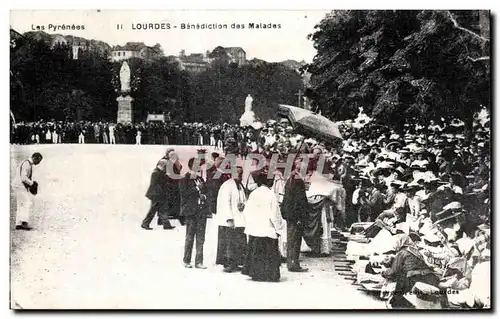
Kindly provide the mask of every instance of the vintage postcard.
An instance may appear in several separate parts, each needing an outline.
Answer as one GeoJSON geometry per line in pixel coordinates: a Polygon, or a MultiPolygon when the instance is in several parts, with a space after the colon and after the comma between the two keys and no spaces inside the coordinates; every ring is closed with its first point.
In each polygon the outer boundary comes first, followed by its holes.
{"type": "Polygon", "coordinates": [[[490,12],[485,10],[339,10],[265,11],[13,10],[10,14],[10,239],[10,308],[15,310],[48,309],[375,309],[456,309],[491,309],[491,151],[490,12]]]}

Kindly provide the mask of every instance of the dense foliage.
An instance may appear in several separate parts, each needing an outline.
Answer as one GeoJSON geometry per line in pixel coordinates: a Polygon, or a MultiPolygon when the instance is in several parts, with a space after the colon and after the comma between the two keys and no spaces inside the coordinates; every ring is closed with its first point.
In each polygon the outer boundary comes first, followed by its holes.
{"type": "MultiPolygon", "coordinates": [[[[301,76],[296,72],[280,64],[272,63],[247,64],[239,67],[224,59],[225,55],[219,54],[214,49],[213,56],[214,60],[210,68],[201,73],[193,74],[182,69],[176,60],[165,57],[149,60],[134,58],[128,60],[131,71],[131,96],[134,100],[133,109],[135,121],[144,121],[148,113],[168,113],[172,119],[182,122],[187,121],[237,122],[244,110],[244,100],[249,93],[254,97],[254,110],[257,116],[264,120],[275,116],[278,102],[292,104],[296,99],[295,95],[302,86],[301,76]]],[[[11,109],[17,120],[32,121],[36,119],[54,120],[103,120],[116,121],[117,103],[120,87],[119,71],[122,63],[111,62],[106,54],[96,51],[80,51],[78,59],[73,59],[71,48],[65,46],[51,47],[43,40],[20,36],[11,40],[11,109]]]]}
{"type": "Polygon", "coordinates": [[[469,128],[472,124],[472,115],[482,107],[490,108],[489,39],[489,13],[477,11],[425,11],[362,10],[358,11],[334,11],[317,25],[317,31],[310,36],[318,52],[308,69],[311,74],[312,87],[307,93],[314,101],[314,106],[326,115],[340,120],[355,117],[360,106],[378,120],[388,123],[403,125],[407,122],[426,124],[431,120],[439,122],[443,119],[447,122],[453,118],[462,119],[469,128]]]}

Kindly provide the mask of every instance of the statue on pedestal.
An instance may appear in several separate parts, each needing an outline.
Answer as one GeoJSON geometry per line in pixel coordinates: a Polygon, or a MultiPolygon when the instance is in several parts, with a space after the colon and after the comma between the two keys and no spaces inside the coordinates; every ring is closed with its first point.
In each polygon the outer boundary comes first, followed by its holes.
{"type": "Polygon", "coordinates": [[[130,88],[130,81],[131,75],[130,68],[127,62],[125,60],[122,64],[119,75],[120,75],[120,84],[121,82],[120,96],[117,98],[118,106],[117,123],[132,123],[132,103],[133,99],[129,96],[130,88]]]}

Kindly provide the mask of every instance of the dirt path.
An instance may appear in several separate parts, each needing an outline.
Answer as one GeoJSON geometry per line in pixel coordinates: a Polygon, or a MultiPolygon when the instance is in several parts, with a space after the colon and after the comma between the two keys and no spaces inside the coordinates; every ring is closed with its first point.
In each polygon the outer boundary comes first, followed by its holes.
{"type": "MultiPolygon", "coordinates": [[[[383,303],[355,289],[334,272],[331,258],[315,259],[304,258],[303,265],[310,268],[310,272],[304,274],[290,273],[282,266],[282,283],[256,283],[238,273],[227,274],[214,264],[216,241],[216,224],[209,220],[205,250],[205,262],[207,270],[185,269],[182,264],[184,228],[177,224],[175,230],[167,231],[157,228],[147,232],[139,227],[149,204],[144,194],[149,182],[150,172],[167,147],[162,146],[52,145],[35,146],[12,146],[12,167],[36,150],[42,152],[44,159],[33,177],[40,182],[40,193],[37,197],[32,223],[36,230],[28,232],[12,231],[11,278],[12,302],[24,308],[63,309],[71,308],[90,309],[108,308],[163,309],[191,309],[196,308],[215,309],[248,308],[303,309],[319,308],[338,309],[374,309],[385,308],[383,303]]],[[[195,154],[196,147],[177,147],[183,160],[195,154]]]]}

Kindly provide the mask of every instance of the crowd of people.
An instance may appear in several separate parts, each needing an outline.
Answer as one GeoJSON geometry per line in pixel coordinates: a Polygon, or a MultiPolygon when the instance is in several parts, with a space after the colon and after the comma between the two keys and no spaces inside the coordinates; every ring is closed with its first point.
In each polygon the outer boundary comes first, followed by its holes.
{"type": "Polygon", "coordinates": [[[178,123],[155,121],[136,123],[111,123],[103,121],[97,122],[84,121],[80,122],[41,121],[29,123],[21,122],[14,124],[11,129],[11,144],[59,144],[63,143],[96,144],[147,144],[176,145],[193,145],[212,146],[222,149],[224,141],[231,137],[237,141],[242,153],[247,152],[246,148],[250,148],[258,142],[252,130],[234,125],[225,123],[221,125],[209,123],[178,123]]]}
{"type": "Polygon", "coordinates": [[[424,307],[489,307],[489,291],[485,293],[485,276],[489,277],[491,193],[490,156],[491,152],[489,127],[475,122],[471,136],[465,137],[462,126],[430,124],[426,127],[406,125],[402,133],[372,122],[360,127],[340,125],[343,141],[325,141],[318,137],[306,138],[296,133],[284,122],[270,121],[259,131],[234,125],[180,124],[112,125],[108,123],[38,123],[17,125],[13,140],[18,143],[38,143],[41,136],[50,141],[74,142],[83,134],[83,142],[102,143],[113,141],[133,144],[133,134],[152,144],[177,144],[200,145],[199,155],[187,161],[188,172],[179,179],[182,167],[175,149],[168,149],[151,176],[151,183],[146,195],[151,201],[151,208],[142,222],[142,228],[149,230],[156,214],[163,229],[173,229],[169,219],[178,219],[186,228],[184,267],[191,268],[193,245],[196,250],[194,267],[204,269],[203,250],[207,218],[214,218],[218,226],[218,237],[216,263],[222,265],[225,272],[231,273],[239,271],[257,281],[280,281],[280,263],[285,261],[289,272],[307,272],[299,263],[303,239],[315,257],[329,256],[332,248],[332,229],[352,233],[346,253],[357,262],[358,282],[389,297],[391,307],[415,308],[424,307]],[[255,158],[245,161],[249,154],[260,154],[266,160],[263,166],[255,158]],[[207,155],[203,145],[215,146],[220,150],[207,155]],[[295,157],[289,169],[285,164],[290,153],[295,157]],[[449,294],[450,289],[459,293],[449,294]],[[430,294],[437,298],[426,298],[430,294]]]}
{"type": "MultiPolygon", "coordinates": [[[[350,231],[353,235],[347,249],[350,258],[355,256],[359,283],[390,296],[390,307],[419,308],[422,304],[407,297],[410,292],[417,297],[433,293],[441,307],[489,307],[489,296],[484,291],[485,276],[489,277],[490,232],[490,130],[476,122],[471,139],[467,141],[460,127],[453,126],[405,127],[405,134],[399,134],[384,126],[370,123],[361,128],[340,126],[344,139],[341,145],[312,138],[306,139],[289,131],[287,125],[273,121],[260,130],[260,144],[248,154],[261,154],[267,161],[260,168],[254,156],[247,164],[244,154],[238,153],[238,142],[230,135],[224,142],[224,153],[204,154],[197,159],[210,162],[208,166],[198,165],[195,157],[188,162],[189,172],[179,181],[169,178],[168,167],[181,167],[174,149],[169,150],[156,169],[167,177],[168,191],[160,191],[168,208],[163,211],[158,204],[153,204],[162,220],[178,217],[186,227],[184,266],[191,267],[191,252],[196,239],[195,267],[203,269],[203,247],[206,219],[215,216],[218,227],[218,242],[216,263],[223,265],[225,273],[240,271],[258,281],[280,281],[280,263],[285,260],[290,272],[309,271],[300,265],[299,258],[303,239],[315,257],[329,256],[332,248],[331,230],[350,231]],[[287,172],[286,154],[296,154],[292,165],[287,172]],[[237,174],[228,173],[228,165],[236,165],[237,174]],[[234,155],[237,161],[224,161],[234,155]],[[205,174],[202,167],[209,167],[205,174]],[[243,172],[250,167],[249,174],[243,172]]],[[[152,218],[146,218],[142,226],[148,230],[152,218]]],[[[424,307],[435,307],[428,299],[424,298],[424,307]]],[[[168,229],[172,226],[159,221],[168,229]]]]}
{"type": "Polygon", "coordinates": [[[398,308],[481,308],[490,306],[490,200],[491,192],[489,128],[476,122],[472,139],[467,142],[459,127],[440,127],[432,123],[429,128],[407,129],[406,136],[399,136],[393,132],[379,134],[377,129],[372,129],[376,136],[362,136],[367,145],[361,147],[351,138],[346,138],[344,150],[355,150],[354,158],[347,156],[347,165],[356,177],[353,183],[344,180],[347,197],[346,205],[350,210],[346,217],[353,224],[347,250],[348,257],[355,262],[354,268],[357,274],[356,283],[371,291],[379,291],[391,307],[398,308]],[[426,142],[424,131],[429,135],[426,142]]]}

